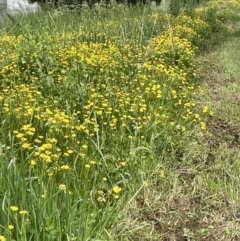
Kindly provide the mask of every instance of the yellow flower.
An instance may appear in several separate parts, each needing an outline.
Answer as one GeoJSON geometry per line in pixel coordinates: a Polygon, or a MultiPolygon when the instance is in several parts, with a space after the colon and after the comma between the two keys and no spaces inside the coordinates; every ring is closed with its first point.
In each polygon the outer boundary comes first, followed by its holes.
{"type": "Polygon", "coordinates": [[[162,178],[166,177],[165,176],[164,170],[160,170],[160,177],[162,178]]]}
{"type": "Polygon", "coordinates": [[[53,176],[53,172],[48,172],[48,176],[50,177],[53,176]]]}
{"type": "Polygon", "coordinates": [[[200,117],[200,116],[197,112],[195,115],[196,120],[197,119],[201,118],[200,117]]]}
{"type": "Polygon", "coordinates": [[[41,146],[38,148],[40,151],[44,151],[45,150],[45,146],[41,146]]]}
{"type": "Polygon", "coordinates": [[[202,122],[200,122],[200,128],[203,130],[207,129],[206,128],[206,123],[202,122]]]}
{"type": "Polygon", "coordinates": [[[23,133],[19,133],[15,136],[18,138],[20,138],[24,137],[24,134],[23,133]]]}
{"type": "Polygon", "coordinates": [[[85,153],[79,153],[80,157],[84,158],[86,155],[85,153]]]}
{"type": "Polygon", "coordinates": [[[82,145],[83,150],[84,149],[87,149],[89,147],[86,145],[82,145]]]}
{"type": "Polygon", "coordinates": [[[21,215],[28,214],[28,211],[24,210],[22,210],[19,212],[21,215]]]}
{"type": "Polygon", "coordinates": [[[65,191],[66,191],[66,185],[64,184],[60,184],[59,187],[60,190],[65,191]]]}
{"type": "Polygon", "coordinates": [[[1,235],[0,236],[0,241],[6,241],[5,237],[1,235]]]}
{"type": "Polygon", "coordinates": [[[31,160],[30,163],[31,166],[33,167],[37,164],[35,160],[31,160]]]}
{"type": "Polygon", "coordinates": [[[85,164],[85,166],[86,168],[90,168],[90,165],[89,164],[85,164]]]}
{"type": "Polygon", "coordinates": [[[118,186],[114,186],[113,188],[113,192],[117,194],[121,192],[122,188],[118,186]]]}
{"type": "Polygon", "coordinates": [[[124,161],[122,162],[121,163],[121,164],[123,167],[126,166],[126,162],[124,161]]]}
{"type": "Polygon", "coordinates": [[[204,106],[203,111],[203,113],[207,113],[209,111],[209,107],[208,106],[204,106]]]}
{"type": "Polygon", "coordinates": [[[105,193],[101,190],[99,190],[96,192],[100,195],[103,195],[105,193]]]}
{"type": "Polygon", "coordinates": [[[67,165],[62,165],[61,168],[63,170],[68,170],[69,168],[69,166],[67,165]]]}
{"type": "Polygon", "coordinates": [[[116,199],[119,199],[119,195],[115,194],[112,196],[116,199]]]}
{"type": "Polygon", "coordinates": [[[41,143],[42,141],[37,139],[33,140],[37,143],[41,143]]]}
{"type": "Polygon", "coordinates": [[[18,207],[16,206],[11,206],[10,209],[15,212],[16,211],[18,211],[18,207]]]}
{"type": "Polygon", "coordinates": [[[34,156],[39,156],[40,154],[40,152],[36,151],[34,154],[34,156]]]}
{"type": "Polygon", "coordinates": [[[107,178],[105,177],[103,177],[103,181],[107,181],[107,178]]]}
{"type": "Polygon", "coordinates": [[[50,141],[48,142],[53,143],[57,143],[57,139],[53,138],[48,140],[50,141]]]}
{"type": "Polygon", "coordinates": [[[26,134],[32,136],[34,135],[34,132],[28,131],[27,130],[26,134]]]}
{"type": "MultiPolygon", "coordinates": [[[[8,229],[10,230],[14,229],[14,226],[12,225],[8,225],[8,229]]],[[[0,238],[0,240],[1,240],[1,239],[0,238]]]]}
{"type": "Polygon", "coordinates": [[[28,143],[23,143],[22,146],[24,149],[30,149],[31,147],[32,146],[28,143]]]}

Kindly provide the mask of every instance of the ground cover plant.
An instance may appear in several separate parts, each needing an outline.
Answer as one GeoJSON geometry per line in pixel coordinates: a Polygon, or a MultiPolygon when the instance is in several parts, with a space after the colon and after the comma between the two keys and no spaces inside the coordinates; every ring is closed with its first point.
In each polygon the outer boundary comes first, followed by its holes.
{"type": "MultiPolygon", "coordinates": [[[[165,238],[186,237],[203,237],[213,229],[211,225],[194,230],[190,230],[185,222],[177,232],[178,225],[168,218],[169,224],[155,216],[157,207],[171,199],[168,190],[175,190],[181,196],[185,186],[181,175],[190,176],[199,170],[193,169],[176,173],[175,168],[186,164],[186,158],[183,154],[184,149],[196,150],[190,145],[201,142],[206,134],[206,128],[213,113],[208,103],[199,103],[200,96],[204,96],[204,90],[199,83],[195,59],[195,55],[207,49],[210,44],[216,44],[216,34],[220,38],[233,32],[231,23],[237,20],[238,3],[232,0],[228,7],[235,10],[227,14],[224,7],[224,19],[217,8],[210,2],[202,8],[189,10],[174,16],[160,9],[116,7],[111,9],[100,8],[96,11],[84,9],[79,12],[66,9],[16,17],[16,23],[10,23],[1,31],[0,44],[1,57],[0,62],[1,96],[0,121],[1,125],[0,148],[0,240],[160,240],[165,238]],[[154,229],[148,222],[154,223],[154,229]],[[153,196],[155,205],[151,203],[153,196]]],[[[171,209],[166,208],[167,212],[160,211],[161,215],[171,215],[171,209]]],[[[233,233],[229,225],[225,237],[230,237],[233,233]]],[[[176,218],[176,210],[172,209],[172,216],[176,218]]],[[[194,181],[200,183],[201,175],[194,181]]],[[[194,155],[188,151],[188,157],[194,155]]],[[[192,217],[197,216],[192,211],[192,217]]]]}

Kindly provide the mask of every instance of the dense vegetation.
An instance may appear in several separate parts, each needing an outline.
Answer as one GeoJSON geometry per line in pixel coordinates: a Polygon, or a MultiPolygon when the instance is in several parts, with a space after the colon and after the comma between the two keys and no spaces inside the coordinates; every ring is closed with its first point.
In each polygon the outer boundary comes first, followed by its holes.
{"type": "MultiPolygon", "coordinates": [[[[100,3],[105,6],[109,7],[115,3],[120,4],[128,4],[128,6],[146,5],[146,4],[150,3],[150,1],[144,0],[126,0],[128,1],[122,0],[115,0],[117,1],[106,0],[100,1],[102,0],[49,0],[51,1],[43,0],[31,0],[29,1],[33,3],[35,2],[39,3],[42,6],[47,6],[45,5],[51,6],[57,8],[63,6],[69,6],[82,7],[82,5],[86,4],[90,7],[93,7],[95,3],[96,4],[100,3]]],[[[174,11],[173,12],[180,7],[193,6],[197,5],[208,0],[174,0],[168,1],[166,2],[170,2],[171,7],[169,8],[174,11]]],[[[155,0],[156,4],[159,5],[163,2],[165,2],[165,0],[155,0]]]]}
{"type": "Polygon", "coordinates": [[[196,68],[195,56],[215,45],[233,33],[231,24],[237,21],[240,4],[234,1],[230,3],[212,1],[198,8],[186,8],[177,15],[168,14],[164,9],[155,7],[135,8],[131,9],[127,7],[99,8],[97,13],[93,10],[82,8],[81,12],[65,9],[43,12],[16,17],[17,23],[8,23],[0,34],[0,93],[0,124],[1,128],[0,145],[0,240],[34,241],[63,240],[155,240],[164,239],[165,229],[152,233],[148,226],[139,226],[132,229],[141,230],[141,237],[135,232],[129,232],[127,222],[123,225],[124,210],[136,202],[140,205],[147,205],[149,192],[165,192],[175,186],[165,175],[171,165],[182,160],[182,151],[188,143],[196,140],[200,143],[206,132],[207,121],[214,114],[208,104],[199,104],[198,99],[205,94],[199,83],[196,68]],[[155,190],[151,183],[156,183],[155,190]]]}

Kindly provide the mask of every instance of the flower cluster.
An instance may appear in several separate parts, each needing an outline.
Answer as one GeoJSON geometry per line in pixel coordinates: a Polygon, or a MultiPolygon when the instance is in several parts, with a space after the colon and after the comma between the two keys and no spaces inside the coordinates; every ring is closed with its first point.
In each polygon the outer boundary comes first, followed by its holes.
{"type": "MultiPolygon", "coordinates": [[[[42,33],[41,37],[29,34],[16,36],[6,34],[0,37],[0,76],[1,82],[0,93],[0,115],[3,147],[0,151],[1,162],[0,167],[15,177],[13,189],[25,190],[23,197],[30,210],[21,210],[16,206],[10,206],[8,216],[15,218],[16,214],[27,215],[29,222],[28,232],[32,232],[30,226],[34,224],[34,216],[30,216],[40,205],[39,213],[44,213],[49,206],[48,202],[56,198],[56,205],[69,207],[75,200],[74,213],[81,213],[81,203],[85,200],[86,210],[96,209],[99,205],[101,210],[106,203],[118,200],[125,191],[127,181],[141,174],[142,163],[149,163],[161,154],[166,145],[177,146],[181,141],[181,135],[193,126],[197,126],[195,135],[200,135],[206,128],[205,118],[212,113],[206,105],[201,111],[192,98],[204,92],[196,83],[196,72],[194,62],[195,41],[208,25],[200,19],[193,19],[184,15],[174,17],[151,13],[147,21],[156,24],[154,36],[148,39],[126,37],[122,38],[109,34],[99,32],[94,34],[89,30],[88,40],[83,40],[87,29],[82,32],[72,31],[52,34],[42,33]],[[167,24],[161,26],[165,17],[171,21],[171,29],[167,24]]],[[[17,224],[5,222],[5,226],[14,231],[17,224]]],[[[110,21],[107,26],[116,28],[117,23],[110,21]]],[[[5,173],[0,168],[0,180],[5,173]]],[[[21,204],[22,195],[18,198],[13,195],[21,204]]],[[[164,172],[159,175],[164,178],[164,172]]],[[[6,240],[1,235],[0,240],[6,240]]],[[[137,17],[132,20],[138,22],[137,17]]],[[[9,194],[9,200],[13,197],[9,194]]]]}

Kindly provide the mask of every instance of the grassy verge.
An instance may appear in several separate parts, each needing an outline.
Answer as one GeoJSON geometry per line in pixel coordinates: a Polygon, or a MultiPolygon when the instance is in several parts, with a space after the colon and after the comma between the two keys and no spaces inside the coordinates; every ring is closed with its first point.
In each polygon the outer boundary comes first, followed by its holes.
{"type": "MultiPolygon", "coordinates": [[[[196,58],[199,83],[204,91],[203,97],[198,98],[197,104],[203,106],[207,105],[214,113],[207,123],[207,133],[201,138],[194,139],[193,135],[190,139],[183,136],[183,142],[184,146],[176,151],[174,156],[166,157],[163,176],[162,166],[158,168],[152,178],[148,187],[126,209],[124,214],[125,220],[120,226],[121,229],[135,240],[239,240],[239,214],[239,167],[239,146],[240,142],[239,135],[239,90],[240,86],[239,81],[240,57],[239,50],[239,37],[233,37],[219,44],[207,53],[202,53],[196,58]]],[[[238,23],[236,23],[233,36],[239,31],[238,23]]]]}
{"type": "Polygon", "coordinates": [[[239,38],[234,38],[222,44],[209,53],[201,55],[197,58],[200,63],[198,70],[201,85],[205,91],[204,98],[198,98],[198,105],[208,105],[214,113],[213,117],[208,119],[207,132],[202,138],[183,139],[184,146],[173,156],[167,157],[164,163],[164,177],[162,171],[163,167],[159,166],[145,190],[125,210],[124,216],[125,220],[120,226],[120,230],[122,230],[134,240],[233,240],[239,240],[239,201],[239,151],[239,109],[238,105],[239,87],[239,60],[240,56],[238,51],[239,45],[239,38]]]}
{"type": "MultiPolygon", "coordinates": [[[[41,13],[37,15],[19,17],[16,24],[10,24],[1,32],[0,49],[2,58],[0,62],[1,94],[0,99],[1,103],[0,190],[1,211],[0,220],[0,240],[172,240],[182,238],[200,240],[238,238],[236,221],[238,201],[237,179],[236,175],[238,152],[223,142],[216,144],[215,134],[224,122],[227,126],[224,136],[233,146],[238,144],[237,125],[235,131],[228,131],[229,119],[225,123],[224,114],[229,117],[229,108],[234,108],[229,96],[224,91],[238,91],[236,83],[221,90],[228,104],[224,109],[216,104],[210,90],[203,95],[204,82],[198,82],[195,59],[195,53],[208,49],[227,34],[232,34],[231,23],[236,20],[232,11],[225,20],[212,6],[175,16],[145,8],[130,9],[124,7],[120,8],[76,11],[69,10],[41,13]],[[212,109],[215,113],[212,118],[212,109]]],[[[226,76],[237,77],[237,68],[233,59],[229,62],[225,52],[219,50],[223,57],[222,65],[209,69],[204,66],[199,76],[210,76],[214,70],[229,69],[226,76]]],[[[231,118],[232,122],[238,118],[237,114],[231,118]]]]}

